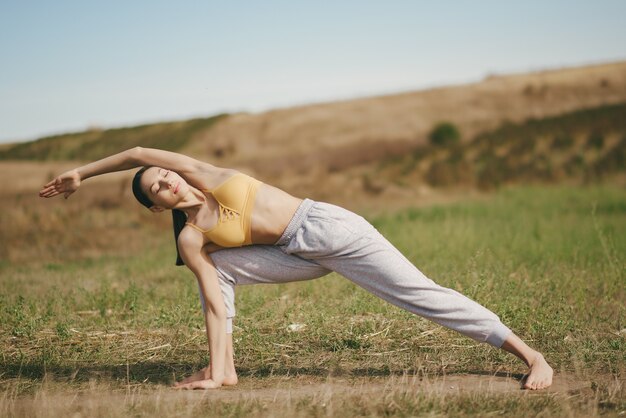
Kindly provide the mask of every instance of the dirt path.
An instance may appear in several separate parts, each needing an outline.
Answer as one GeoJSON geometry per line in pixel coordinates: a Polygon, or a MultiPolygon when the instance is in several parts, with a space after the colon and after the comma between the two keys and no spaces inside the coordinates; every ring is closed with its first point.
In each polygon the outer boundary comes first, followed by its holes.
{"type": "Polygon", "coordinates": [[[243,379],[237,386],[208,391],[181,391],[162,386],[155,388],[142,385],[131,386],[124,390],[119,389],[112,391],[94,387],[77,393],[50,391],[40,391],[35,396],[14,399],[15,405],[22,409],[30,409],[35,403],[66,404],[76,403],[89,406],[133,404],[154,401],[172,403],[196,403],[200,401],[241,401],[286,402],[306,398],[322,401],[335,396],[383,396],[389,393],[417,393],[437,396],[442,395],[473,393],[508,394],[537,394],[556,393],[565,395],[582,392],[591,391],[591,382],[569,374],[556,375],[553,386],[546,390],[533,392],[520,390],[519,380],[510,377],[502,376],[463,374],[456,374],[430,378],[421,378],[417,376],[395,376],[384,378],[337,378],[329,377],[326,381],[315,380],[308,377],[288,377],[256,379],[243,379]]]}

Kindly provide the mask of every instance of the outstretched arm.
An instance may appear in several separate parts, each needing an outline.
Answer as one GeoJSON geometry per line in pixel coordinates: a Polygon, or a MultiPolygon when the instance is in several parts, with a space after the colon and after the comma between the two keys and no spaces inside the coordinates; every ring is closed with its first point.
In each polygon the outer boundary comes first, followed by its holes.
{"type": "Polygon", "coordinates": [[[209,164],[178,153],[149,148],[135,147],[66,172],[52,180],[43,187],[40,192],[40,197],[52,197],[63,193],[66,198],[78,189],[82,181],[88,178],[108,173],[126,170],[142,166],[156,166],[175,171],[192,184],[197,184],[201,187],[205,178],[204,174],[211,172],[215,167],[209,164]]]}

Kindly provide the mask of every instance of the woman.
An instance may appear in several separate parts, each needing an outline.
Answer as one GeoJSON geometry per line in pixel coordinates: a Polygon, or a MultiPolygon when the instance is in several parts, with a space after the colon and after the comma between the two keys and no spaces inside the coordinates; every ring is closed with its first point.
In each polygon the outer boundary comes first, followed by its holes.
{"type": "Polygon", "coordinates": [[[540,389],[551,386],[553,371],[542,355],[525,344],[490,311],[456,291],[439,286],[425,276],[363,218],[342,208],[329,204],[295,197],[234,170],[221,168],[172,152],[137,147],[64,173],[45,185],[39,195],[47,198],[62,194],[67,198],[78,189],[82,180],[98,175],[143,166],[133,179],[133,192],[140,202],[155,213],[170,209],[174,215],[178,256],[177,264],[185,264],[195,275],[198,281],[203,307],[210,354],[210,365],[174,386],[180,388],[207,389],[237,384],[232,345],[232,319],[235,314],[233,285],[238,284],[271,283],[312,279],[335,271],[387,301],[479,341],[504,349],[522,359],[530,367],[523,386],[528,389],[540,389]]]}

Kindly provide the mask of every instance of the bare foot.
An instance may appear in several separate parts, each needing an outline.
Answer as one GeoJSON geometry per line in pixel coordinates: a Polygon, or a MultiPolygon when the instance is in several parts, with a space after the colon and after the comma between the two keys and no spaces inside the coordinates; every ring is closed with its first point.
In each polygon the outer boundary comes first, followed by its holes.
{"type": "MultiPolygon", "coordinates": [[[[201,369],[201,370],[186,378],[181,381],[174,384],[174,387],[178,387],[190,383],[197,381],[211,379],[210,365],[209,367],[201,369]]],[[[225,386],[235,386],[238,382],[238,378],[236,373],[233,369],[232,371],[227,371],[223,380],[222,385],[225,386]]]]}
{"type": "Polygon", "coordinates": [[[544,358],[543,355],[537,352],[535,358],[530,364],[530,368],[529,372],[525,377],[523,385],[523,388],[532,390],[543,389],[548,387],[552,384],[553,370],[548,364],[544,358]]]}

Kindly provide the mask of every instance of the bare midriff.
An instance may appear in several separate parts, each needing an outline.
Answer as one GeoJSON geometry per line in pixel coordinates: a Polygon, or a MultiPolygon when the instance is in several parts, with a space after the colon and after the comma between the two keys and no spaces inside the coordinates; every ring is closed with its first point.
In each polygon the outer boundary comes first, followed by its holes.
{"type": "Polygon", "coordinates": [[[286,192],[268,184],[263,183],[259,187],[256,194],[254,208],[251,219],[251,236],[253,244],[275,244],[281,236],[298,208],[302,200],[291,195],[286,192]]]}

